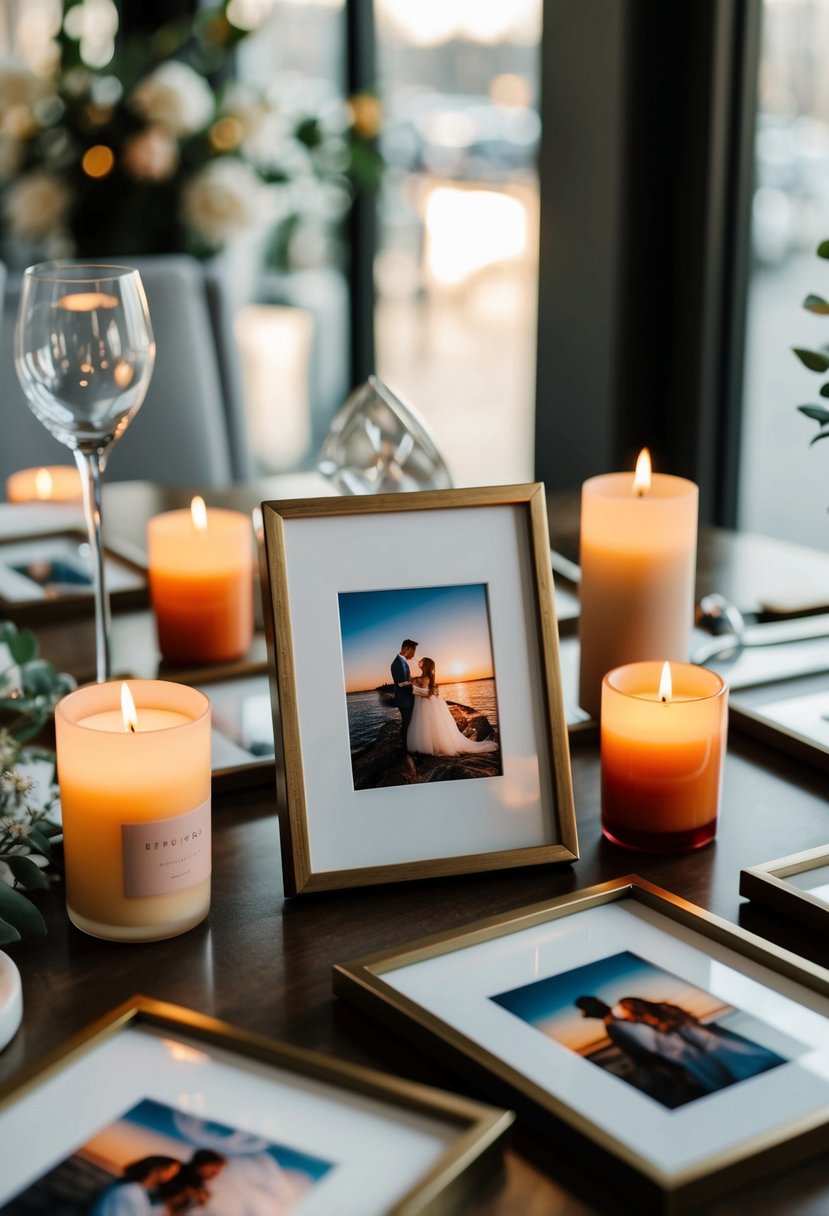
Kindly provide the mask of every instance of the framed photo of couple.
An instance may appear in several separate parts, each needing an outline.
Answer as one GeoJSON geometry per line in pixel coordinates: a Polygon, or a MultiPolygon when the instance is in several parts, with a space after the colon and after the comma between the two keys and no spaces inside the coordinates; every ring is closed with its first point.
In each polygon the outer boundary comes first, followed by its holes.
{"type": "Polygon", "coordinates": [[[547,1133],[557,1155],[579,1152],[641,1211],[672,1212],[829,1148],[829,973],[638,878],[627,877],[389,950],[334,968],[334,990],[467,1075],[490,1100],[504,1101],[547,1133]]]}
{"type": "Polygon", "coordinates": [[[543,486],[523,486],[262,503],[264,612],[271,659],[281,845],[286,894],[576,859],[578,854],[543,486]]]}
{"type": "Polygon", "coordinates": [[[128,1216],[140,1212],[301,1213],[315,1216],[422,1216],[466,1208],[480,1183],[498,1164],[511,1113],[243,1032],[198,1013],[138,996],[99,1020],[45,1060],[6,1085],[0,1093],[0,1133],[5,1163],[0,1179],[1,1216],[28,1216],[36,1212],[81,1216],[128,1216]]]}

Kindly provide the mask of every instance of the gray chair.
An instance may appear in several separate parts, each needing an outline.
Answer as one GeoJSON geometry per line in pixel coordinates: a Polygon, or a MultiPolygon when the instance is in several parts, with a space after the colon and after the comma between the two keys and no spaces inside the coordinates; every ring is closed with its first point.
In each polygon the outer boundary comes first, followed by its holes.
{"type": "MultiPolygon", "coordinates": [[[[184,255],[108,259],[138,267],[144,283],[157,347],[156,365],[146,400],[113,452],[107,468],[107,480],[147,479],[162,484],[220,487],[252,477],[252,462],[248,444],[243,401],[225,294],[218,276],[208,274],[196,260],[184,255]]],[[[0,341],[0,366],[3,370],[2,441],[0,445],[0,480],[18,468],[72,462],[69,452],[48,434],[30,412],[14,371],[14,327],[19,307],[21,276],[13,276],[6,287],[0,341]]]]}

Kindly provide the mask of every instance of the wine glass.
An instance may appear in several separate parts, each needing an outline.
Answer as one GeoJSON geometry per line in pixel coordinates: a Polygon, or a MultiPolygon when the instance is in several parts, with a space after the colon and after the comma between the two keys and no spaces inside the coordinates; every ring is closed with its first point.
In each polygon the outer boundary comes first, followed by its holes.
{"type": "Polygon", "coordinates": [[[452,488],[451,476],[425,423],[411,406],[406,405],[381,381],[373,375],[353,392],[334,419],[324,443],[317,468],[344,494],[362,494],[452,488]]]}
{"type": "Polygon", "coordinates": [[[151,378],[155,359],[155,347],[144,290],[138,271],[133,268],[57,261],[32,266],[25,271],[15,339],[15,366],[31,411],[57,439],[72,451],[82,479],[84,511],[92,556],[96,646],[96,679],[101,683],[111,676],[109,604],[105,589],[101,520],[101,485],[108,454],[142,404],[151,378]]]}

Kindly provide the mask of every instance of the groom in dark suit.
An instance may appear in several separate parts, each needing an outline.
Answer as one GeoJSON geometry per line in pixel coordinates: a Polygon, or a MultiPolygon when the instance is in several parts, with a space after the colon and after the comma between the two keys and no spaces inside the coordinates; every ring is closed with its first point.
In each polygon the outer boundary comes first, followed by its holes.
{"type": "Polygon", "coordinates": [[[407,746],[407,733],[413,710],[414,696],[411,685],[401,686],[404,682],[408,682],[411,678],[409,663],[413,660],[418,643],[408,638],[401,643],[400,652],[391,663],[391,673],[394,684],[394,695],[395,703],[401,714],[402,724],[401,737],[404,752],[407,746]]]}

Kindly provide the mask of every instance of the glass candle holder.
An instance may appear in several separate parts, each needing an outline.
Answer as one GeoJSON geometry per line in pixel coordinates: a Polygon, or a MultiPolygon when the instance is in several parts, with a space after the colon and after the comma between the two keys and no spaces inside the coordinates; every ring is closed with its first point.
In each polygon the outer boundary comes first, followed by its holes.
{"type": "Polygon", "coordinates": [[[86,686],[61,699],[55,712],[58,775],[63,816],[67,909],[73,924],[92,936],[119,941],[152,941],[174,936],[199,924],[209,911],[211,856],[211,719],[209,698],[196,689],[165,681],[132,679],[127,686],[135,702],[134,731],[122,717],[122,685],[116,682],[86,686]]]}
{"type": "Polygon", "coordinates": [[[605,674],[602,687],[601,722],[601,778],[602,830],[607,839],[626,848],[647,852],[677,852],[697,848],[709,842],[715,835],[720,800],[727,727],[727,686],[718,674],[690,664],[649,661],[621,666],[605,674]],[[668,666],[673,687],[667,697],[659,691],[664,668],[668,666]]]}

